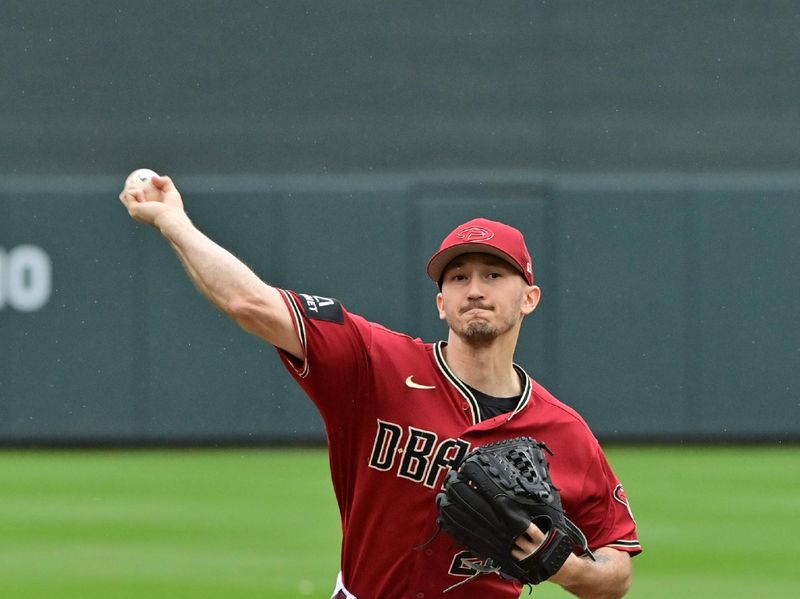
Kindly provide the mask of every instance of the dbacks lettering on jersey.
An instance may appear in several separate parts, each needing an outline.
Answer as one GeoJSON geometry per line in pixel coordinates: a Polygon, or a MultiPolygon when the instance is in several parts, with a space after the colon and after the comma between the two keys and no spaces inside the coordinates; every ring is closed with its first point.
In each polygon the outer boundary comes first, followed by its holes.
{"type": "Polygon", "coordinates": [[[385,472],[394,471],[395,475],[426,486],[430,488],[436,488],[441,484],[440,479],[445,472],[463,459],[469,450],[470,444],[462,439],[449,438],[439,442],[436,433],[408,426],[406,430],[399,424],[378,420],[373,449],[369,461],[369,467],[385,472]]]}
{"type": "Polygon", "coordinates": [[[337,299],[313,295],[298,293],[298,296],[303,299],[301,306],[306,317],[312,319],[323,320],[339,324],[343,324],[344,320],[342,304],[337,299]]]}

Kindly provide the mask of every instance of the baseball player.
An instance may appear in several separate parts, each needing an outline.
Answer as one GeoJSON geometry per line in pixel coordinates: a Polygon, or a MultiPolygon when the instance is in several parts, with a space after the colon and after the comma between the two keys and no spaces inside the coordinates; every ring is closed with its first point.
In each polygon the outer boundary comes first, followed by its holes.
{"type": "MultiPolygon", "coordinates": [[[[536,309],[541,290],[534,284],[532,261],[521,232],[502,223],[476,218],[449,233],[426,267],[428,276],[439,285],[435,308],[449,327],[447,341],[426,343],[382,327],[348,311],[337,299],[268,286],[240,261],[199,231],[185,213],[181,196],[168,176],[151,180],[159,192],[158,200],[147,200],[141,190],[127,186],[119,196],[133,219],[157,228],[175,250],[195,285],[207,298],[247,330],[276,347],[282,362],[321,412],[327,432],[332,480],[342,524],[341,568],[332,597],[349,599],[518,598],[523,587],[518,581],[495,573],[476,576],[487,565],[445,533],[437,534],[436,497],[449,470],[473,448],[511,437],[529,436],[546,443],[551,452],[550,471],[568,517],[584,532],[595,560],[572,553],[551,580],[579,597],[623,597],[631,581],[631,557],[641,551],[628,501],[599,444],[581,417],[538,384],[513,359],[522,320],[536,309]]],[[[545,536],[534,524],[516,540],[515,560],[533,554],[545,536]]]]}

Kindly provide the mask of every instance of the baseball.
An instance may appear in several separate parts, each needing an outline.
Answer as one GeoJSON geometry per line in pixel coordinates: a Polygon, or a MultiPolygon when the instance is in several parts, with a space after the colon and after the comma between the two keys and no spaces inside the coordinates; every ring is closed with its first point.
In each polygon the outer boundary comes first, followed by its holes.
{"type": "Polygon", "coordinates": [[[151,178],[158,175],[154,170],[142,168],[134,171],[127,177],[125,184],[125,189],[143,189],[145,193],[145,200],[150,201],[158,200],[160,192],[152,183],[151,178]]]}

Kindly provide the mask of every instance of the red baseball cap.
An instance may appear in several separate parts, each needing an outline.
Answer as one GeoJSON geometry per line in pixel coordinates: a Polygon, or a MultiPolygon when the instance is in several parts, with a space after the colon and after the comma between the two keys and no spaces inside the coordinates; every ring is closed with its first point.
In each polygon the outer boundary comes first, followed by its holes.
{"type": "Polygon", "coordinates": [[[533,273],[532,260],[523,236],[519,230],[506,224],[482,218],[476,218],[457,227],[443,240],[437,253],[432,256],[427,265],[428,276],[435,282],[439,283],[444,269],[457,256],[467,253],[487,253],[505,260],[519,271],[529,285],[533,285],[533,273]]]}

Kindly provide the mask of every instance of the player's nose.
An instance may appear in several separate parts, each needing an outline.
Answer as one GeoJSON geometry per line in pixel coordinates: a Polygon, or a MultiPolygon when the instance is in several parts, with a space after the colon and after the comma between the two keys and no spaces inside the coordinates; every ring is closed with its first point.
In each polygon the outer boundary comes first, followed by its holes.
{"type": "Polygon", "coordinates": [[[470,277],[469,284],[467,290],[467,295],[468,299],[473,300],[480,299],[484,297],[484,291],[483,287],[482,282],[479,277],[474,276],[470,277]]]}

